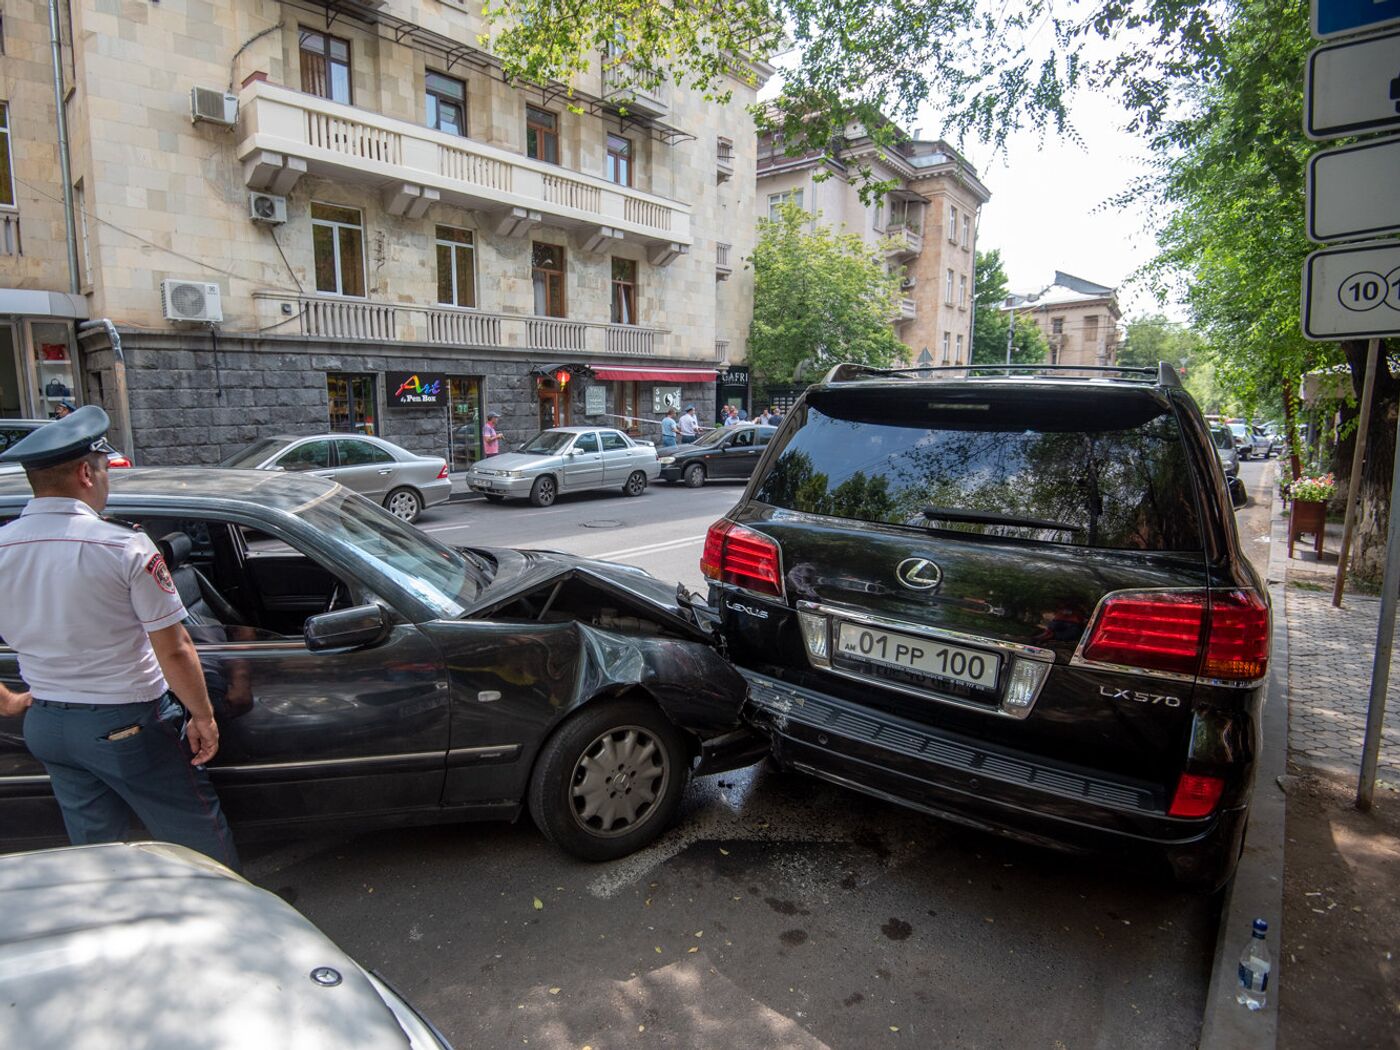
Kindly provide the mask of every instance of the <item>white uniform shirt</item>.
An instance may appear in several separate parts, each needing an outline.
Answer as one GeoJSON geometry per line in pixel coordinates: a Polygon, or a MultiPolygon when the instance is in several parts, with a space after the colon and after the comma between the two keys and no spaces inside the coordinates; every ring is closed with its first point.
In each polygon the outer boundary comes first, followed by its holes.
{"type": "Polygon", "coordinates": [[[694,436],[697,432],[697,418],[692,412],[686,412],[680,416],[679,423],[679,430],[682,436],[694,436]]]}
{"type": "Polygon", "coordinates": [[[147,634],[180,623],[187,615],[167,567],[150,536],[106,521],[80,500],[47,497],[32,499],[18,519],[0,529],[0,638],[17,652],[20,672],[36,699],[96,704],[153,701],[168,689],[147,634]]]}

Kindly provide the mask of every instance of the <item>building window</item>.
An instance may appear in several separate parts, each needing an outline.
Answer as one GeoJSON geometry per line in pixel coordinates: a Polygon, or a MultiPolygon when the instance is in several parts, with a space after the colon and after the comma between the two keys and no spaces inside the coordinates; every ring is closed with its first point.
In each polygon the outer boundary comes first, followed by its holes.
{"type": "Polygon", "coordinates": [[[961,247],[968,248],[970,243],[970,233],[971,225],[969,216],[963,216],[962,235],[961,247]]]}
{"type": "Polygon", "coordinates": [[[319,292],[362,298],[365,294],[365,282],[362,213],[357,209],[312,202],[311,209],[316,287],[319,292]]]}
{"type": "Polygon", "coordinates": [[[446,133],[461,136],[467,135],[466,101],[466,87],[463,81],[428,70],[425,75],[425,98],[427,126],[446,133]]]}
{"type": "Polygon", "coordinates": [[[951,333],[944,331],[942,338],[942,351],[941,364],[947,366],[950,362],[951,333]]]}
{"type": "Polygon", "coordinates": [[[371,374],[327,373],[328,410],[330,429],[335,432],[358,433],[372,435],[376,434],[376,414],[375,377],[371,374]]]}
{"type": "Polygon", "coordinates": [[[438,302],[461,307],[476,308],[474,235],[471,231],[438,225],[436,229],[436,247],[438,283],[438,302]]]}
{"type": "Polygon", "coordinates": [[[554,164],[559,164],[559,140],[557,115],[548,111],[527,105],[526,110],[526,151],[528,157],[554,164]]]}
{"type": "Polygon", "coordinates": [[[958,210],[955,206],[949,205],[948,241],[956,244],[958,236],[958,210]]]}
{"type": "Polygon", "coordinates": [[[1051,323],[1052,329],[1052,336],[1059,337],[1063,336],[1064,324],[1064,317],[1057,317],[1052,319],[1051,323]]]}
{"type": "Polygon", "coordinates": [[[953,305],[955,273],[952,269],[948,269],[946,274],[945,291],[945,301],[947,305],[953,305]]]}
{"type": "Polygon", "coordinates": [[[532,243],[532,273],[535,314],[539,316],[566,317],[565,278],[565,252],[563,247],[544,243],[532,243]]]}
{"type": "Polygon", "coordinates": [[[960,275],[959,278],[958,304],[960,308],[966,308],[967,304],[967,300],[968,280],[966,275],[960,275]]]}
{"type": "Polygon", "coordinates": [[[636,304],[637,263],[631,260],[614,257],[611,262],[611,319],[613,324],[637,325],[636,304]]]}
{"type": "Polygon", "coordinates": [[[0,101],[0,153],[0,206],[14,207],[15,203],[15,193],[12,172],[11,149],[8,116],[8,103],[0,101]]]}
{"type": "Polygon", "coordinates": [[[302,91],[316,96],[345,104],[352,103],[350,45],[347,40],[304,28],[300,29],[300,58],[302,91]]]}
{"type": "Polygon", "coordinates": [[[964,342],[964,335],[958,334],[956,337],[956,353],[954,359],[954,364],[959,364],[963,363],[964,342]]]}
{"type": "Polygon", "coordinates": [[[775,221],[779,218],[780,210],[784,204],[790,203],[799,208],[803,208],[803,189],[797,189],[768,195],[768,218],[775,221]]]}
{"type": "Polygon", "coordinates": [[[611,134],[607,134],[606,176],[609,182],[630,187],[633,183],[633,146],[629,139],[611,134]]]}

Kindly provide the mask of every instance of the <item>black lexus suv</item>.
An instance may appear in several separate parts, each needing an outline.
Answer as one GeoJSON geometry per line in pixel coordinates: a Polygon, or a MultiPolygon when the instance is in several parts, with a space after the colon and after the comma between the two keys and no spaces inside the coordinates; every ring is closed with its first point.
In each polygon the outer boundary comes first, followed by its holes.
{"type": "Polygon", "coordinates": [[[806,391],[775,436],[736,508],[709,529],[701,562],[729,655],[750,682],[750,719],[770,735],[777,763],[944,818],[1042,843],[1114,851],[1146,847],[1186,885],[1212,890],[1227,881],[1239,856],[1248,809],[1271,634],[1267,592],[1241,549],[1224,477],[1202,414],[1172,369],[1031,369],[881,371],[844,364],[806,391]]]}

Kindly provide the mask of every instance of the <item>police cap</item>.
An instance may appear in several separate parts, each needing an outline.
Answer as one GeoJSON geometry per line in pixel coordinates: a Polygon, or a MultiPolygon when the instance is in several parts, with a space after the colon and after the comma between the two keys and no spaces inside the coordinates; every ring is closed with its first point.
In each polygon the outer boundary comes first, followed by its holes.
{"type": "Polygon", "coordinates": [[[27,468],[40,469],[57,466],[102,449],[102,440],[110,425],[109,417],[100,406],[88,405],[77,409],[65,417],[40,427],[21,440],[0,453],[0,462],[18,463],[27,468]]]}

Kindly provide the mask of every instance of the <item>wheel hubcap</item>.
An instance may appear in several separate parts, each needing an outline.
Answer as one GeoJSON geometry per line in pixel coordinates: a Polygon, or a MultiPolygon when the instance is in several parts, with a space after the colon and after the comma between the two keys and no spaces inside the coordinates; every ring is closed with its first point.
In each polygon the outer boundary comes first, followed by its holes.
{"type": "Polygon", "coordinates": [[[630,726],[611,730],[597,737],[582,753],[573,772],[570,789],[570,800],[575,818],[584,829],[595,835],[616,836],[630,832],[653,813],[658,799],[664,795],[670,776],[669,766],[664,749],[652,735],[640,727],[630,726]]]}
{"type": "Polygon", "coordinates": [[[416,500],[405,494],[400,494],[391,500],[390,509],[392,513],[401,518],[407,519],[412,517],[416,510],[416,500]]]}

